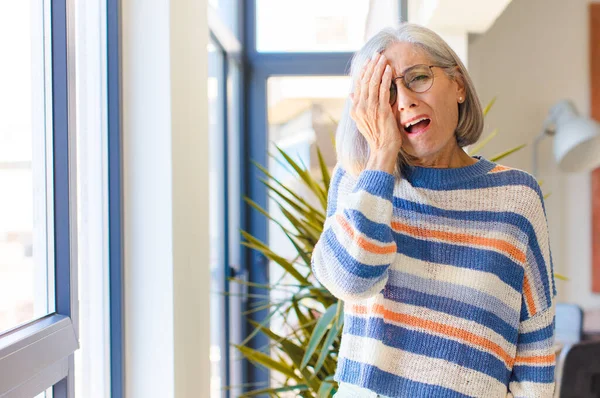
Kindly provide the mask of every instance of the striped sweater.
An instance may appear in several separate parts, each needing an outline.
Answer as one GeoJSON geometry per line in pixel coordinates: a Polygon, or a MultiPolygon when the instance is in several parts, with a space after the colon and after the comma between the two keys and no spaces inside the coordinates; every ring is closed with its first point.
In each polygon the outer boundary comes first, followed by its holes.
{"type": "Polygon", "coordinates": [[[477,163],[459,168],[410,167],[400,180],[383,171],[366,170],[354,178],[337,165],[332,176],[325,227],[312,255],[313,272],[318,281],[344,303],[344,326],[334,380],[363,387],[382,395],[396,397],[552,397],[555,386],[554,322],[556,292],[543,196],[536,180],[526,172],[497,164],[480,156],[475,156],[477,163]]]}

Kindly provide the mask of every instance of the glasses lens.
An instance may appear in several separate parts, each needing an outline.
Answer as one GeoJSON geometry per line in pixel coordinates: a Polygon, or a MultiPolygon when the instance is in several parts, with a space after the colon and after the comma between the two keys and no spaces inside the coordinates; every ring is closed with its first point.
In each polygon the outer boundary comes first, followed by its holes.
{"type": "Polygon", "coordinates": [[[420,93],[427,91],[431,87],[433,83],[433,74],[431,68],[425,65],[417,65],[407,71],[404,76],[405,81],[409,89],[415,92],[420,93]]]}
{"type": "Polygon", "coordinates": [[[396,101],[397,89],[396,85],[394,81],[391,82],[390,91],[390,96],[389,101],[390,105],[393,105],[395,102],[396,101]]]}

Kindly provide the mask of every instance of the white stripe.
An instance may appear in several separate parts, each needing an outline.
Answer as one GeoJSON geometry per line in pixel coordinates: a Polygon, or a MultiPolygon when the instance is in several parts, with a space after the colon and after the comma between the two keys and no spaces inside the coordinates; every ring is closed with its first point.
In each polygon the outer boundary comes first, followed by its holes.
{"type": "Polygon", "coordinates": [[[548,326],[552,323],[555,313],[555,302],[553,301],[550,307],[544,311],[538,312],[535,316],[524,321],[520,323],[519,333],[528,333],[537,331],[544,328],[548,326]]]}
{"type": "Polygon", "coordinates": [[[554,392],[555,387],[555,383],[551,383],[517,382],[512,382],[509,384],[509,388],[514,397],[514,398],[537,397],[552,397],[554,392]]]}
{"type": "Polygon", "coordinates": [[[398,253],[392,266],[392,270],[397,270],[427,279],[434,279],[440,281],[473,288],[487,294],[495,297],[503,302],[510,307],[520,310],[521,296],[521,292],[517,291],[505,283],[497,276],[488,272],[448,265],[429,262],[405,256],[404,254],[398,253]]]}
{"type": "Polygon", "coordinates": [[[377,223],[381,223],[389,226],[392,217],[393,205],[391,201],[372,194],[364,190],[358,190],[360,191],[349,194],[344,197],[339,198],[337,213],[342,209],[351,209],[359,211],[367,218],[372,221],[377,223]]]}
{"type": "Polygon", "coordinates": [[[506,387],[496,379],[478,371],[460,366],[442,359],[428,357],[386,346],[379,341],[374,339],[346,334],[341,339],[340,356],[358,362],[377,367],[386,372],[418,382],[436,385],[454,390],[465,395],[481,397],[506,397],[506,387]]]}

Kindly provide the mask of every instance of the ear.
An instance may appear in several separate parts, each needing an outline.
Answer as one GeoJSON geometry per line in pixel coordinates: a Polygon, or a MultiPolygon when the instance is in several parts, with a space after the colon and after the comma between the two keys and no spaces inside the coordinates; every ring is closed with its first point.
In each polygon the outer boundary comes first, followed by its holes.
{"type": "Polygon", "coordinates": [[[458,66],[456,66],[454,72],[454,80],[456,84],[456,94],[457,102],[464,102],[466,99],[466,93],[464,77],[460,70],[458,66]],[[459,99],[462,98],[462,100],[459,99]]]}

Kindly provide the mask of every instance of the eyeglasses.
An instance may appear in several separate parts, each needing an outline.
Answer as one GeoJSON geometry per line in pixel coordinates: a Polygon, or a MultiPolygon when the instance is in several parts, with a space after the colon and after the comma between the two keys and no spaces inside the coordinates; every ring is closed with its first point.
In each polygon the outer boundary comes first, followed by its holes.
{"type": "Polygon", "coordinates": [[[444,68],[442,66],[432,65],[418,64],[406,69],[403,75],[393,78],[390,88],[390,105],[394,105],[397,98],[397,90],[396,79],[402,79],[404,86],[416,93],[424,93],[432,87],[434,80],[434,75],[431,68],[436,67],[444,68]]]}

